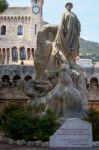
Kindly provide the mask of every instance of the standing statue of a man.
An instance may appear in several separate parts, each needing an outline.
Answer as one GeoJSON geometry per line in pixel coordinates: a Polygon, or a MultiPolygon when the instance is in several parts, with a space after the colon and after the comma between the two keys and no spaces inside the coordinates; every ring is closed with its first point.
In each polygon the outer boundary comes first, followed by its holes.
{"type": "Polygon", "coordinates": [[[80,22],[79,21],[77,17],[71,10],[73,8],[73,4],[69,2],[65,5],[66,11],[63,15],[62,18],[61,24],[59,26],[57,34],[54,43],[55,41],[57,49],[61,50],[67,59],[71,64],[71,62],[75,63],[77,55],[78,57],[79,55],[79,39],[81,28],[80,22]]]}

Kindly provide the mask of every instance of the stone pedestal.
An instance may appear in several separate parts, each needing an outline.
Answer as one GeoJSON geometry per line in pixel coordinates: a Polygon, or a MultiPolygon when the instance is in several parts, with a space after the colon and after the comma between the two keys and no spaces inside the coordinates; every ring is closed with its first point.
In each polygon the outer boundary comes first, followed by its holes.
{"type": "Polygon", "coordinates": [[[67,119],[61,127],[56,131],[54,135],[50,137],[50,147],[53,148],[82,148],[86,147],[87,148],[91,148],[92,146],[92,128],[91,124],[85,121],[79,120],[81,119],[73,118],[71,119],[67,119]]]}

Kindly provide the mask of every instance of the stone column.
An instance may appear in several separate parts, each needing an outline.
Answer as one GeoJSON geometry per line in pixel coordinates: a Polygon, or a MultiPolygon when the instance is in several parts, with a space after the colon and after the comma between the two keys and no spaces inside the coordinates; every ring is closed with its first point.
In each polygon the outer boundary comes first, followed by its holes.
{"type": "Polygon", "coordinates": [[[29,47],[27,50],[27,60],[30,61],[31,57],[31,49],[29,47]],[[28,57],[29,57],[29,58],[28,59],[28,57]]]}
{"type": "Polygon", "coordinates": [[[18,63],[20,60],[20,49],[19,48],[17,49],[18,53],[18,63]]]}
{"type": "Polygon", "coordinates": [[[30,48],[30,61],[34,60],[33,59],[32,52],[32,48],[30,48]]]}
{"type": "Polygon", "coordinates": [[[5,50],[5,57],[4,64],[7,64],[7,47],[5,50]]]}
{"type": "Polygon", "coordinates": [[[2,50],[2,64],[5,64],[6,52],[4,47],[2,50]]]}
{"type": "Polygon", "coordinates": [[[9,60],[10,54],[10,49],[8,47],[7,52],[7,64],[9,64],[9,60]]]}
{"type": "Polygon", "coordinates": [[[2,64],[2,49],[0,47],[0,64],[2,64]]]}
{"type": "Polygon", "coordinates": [[[86,87],[88,84],[88,89],[92,88],[91,87],[90,79],[89,81],[88,79],[86,87]]]}
{"type": "Polygon", "coordinates": [[[26,60],[28,60],[28,48],[25,48],[26,52],[26,60]]]}
{"type": "Polygon", "coordinates": [[[12,50],[13,49],[9,48],[9,53],[10,51],[9,58],[9,64],[12,64],[12,50]]]}

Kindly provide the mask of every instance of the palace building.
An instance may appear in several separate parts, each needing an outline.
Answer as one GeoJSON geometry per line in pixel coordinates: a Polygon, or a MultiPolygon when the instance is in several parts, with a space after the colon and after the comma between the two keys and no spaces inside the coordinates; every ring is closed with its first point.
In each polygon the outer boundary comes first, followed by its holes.
{"type": "Polygon", "coordinates": [[[0,13],[0,64],[18,64],[22,63],[27,64],[33,64],[33,58],[36,45],[36,40],[37,34],[43,24],[42,13],[43,4],[43,0],[31,0],[31,7],[10,7],[2,13],[0,13]]]}

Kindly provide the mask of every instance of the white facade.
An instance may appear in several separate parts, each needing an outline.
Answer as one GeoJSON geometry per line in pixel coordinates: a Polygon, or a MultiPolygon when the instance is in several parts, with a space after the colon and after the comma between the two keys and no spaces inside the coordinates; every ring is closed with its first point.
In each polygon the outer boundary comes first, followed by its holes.
{"type": "Polygon", "coordinates": [[[36,45],[36,42],[37,34],[43,24],[42,14],[43,0],[31,0],[31,7],[10,7],[2,13],[0,15],[0,64],[19,64],[23,62],[25,63],[23,64],[33,64],[33,58],[36,45]]]}
{"type": "Polygon", "coordinates": [[[85,68],[88,67],[92,67],[92,60],[90,59],[79,59],[79,61],[78,59],[76,63],[80,65],[80,66],[85,68]]]}

